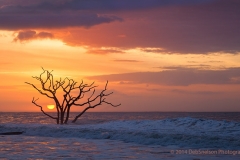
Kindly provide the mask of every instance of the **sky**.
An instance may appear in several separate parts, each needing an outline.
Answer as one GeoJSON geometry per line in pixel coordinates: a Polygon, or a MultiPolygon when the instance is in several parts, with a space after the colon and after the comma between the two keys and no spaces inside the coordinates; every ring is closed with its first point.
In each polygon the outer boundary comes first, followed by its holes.
{"type": "MultiPolygon", "coordinates": [[[[39,98],[39,103],[44,106],[54,103],[23,82],[38,84],[31,76],[38,76],[42,71],[41,67],[48,70],[52,70],[56,79],[67,77],[79,82],[83,80],[87,83],[95,82],[99,89],[103,89],[107,80],[109,81],[108,90],[115,93],[107,98],[114,104],[123,104],[117,108],[105,105],[99,106],[91,111],[100,112],[147,112],[164,111],[197,112],[233,112],[240,111],[240,0],[120,0],[0,0],[0,111],[5,112],[36,112],[40,109],[31,103],[33,97],[39,98]]],[[[73,111],[82,111],[82,107],[73,107],[73,111]]]]}

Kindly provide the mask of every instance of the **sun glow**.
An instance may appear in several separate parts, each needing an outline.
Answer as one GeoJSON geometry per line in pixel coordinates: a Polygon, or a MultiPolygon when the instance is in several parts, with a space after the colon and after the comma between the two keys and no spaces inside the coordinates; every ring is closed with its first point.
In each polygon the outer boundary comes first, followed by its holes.
{"type": "Polygon", "coordinates": [[[53,105],[47,105],[47,108],[51,110],[55,108],[55,106],[53,105]]]}

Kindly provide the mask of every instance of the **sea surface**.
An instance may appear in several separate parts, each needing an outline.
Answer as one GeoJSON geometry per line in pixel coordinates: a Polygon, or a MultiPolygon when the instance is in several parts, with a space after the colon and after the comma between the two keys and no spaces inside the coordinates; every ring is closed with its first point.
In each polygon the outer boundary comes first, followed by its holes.
{"type": "MultiPolygon", "coordinates": [[[[211,159],[215,160],[222,159],[240,159],[240,112],[213,112],[199,112],[195,113],[185,112],[143,112],[135,113],[131,112],[111,113],[97,113],[89,112],[80,117],[76,123],[70,123],[66,125],[56,125],[54,120],[47,117],[41,113],[10,113],[0,112],[0,133],[9,132],[24,132],[20,135],[0,135],[0,159],[72,159],[134,159],[172,159],[177,160],[184,159],[196,160],[211,159]]],[[[77,114],[72,112],[72,119],[77,114]]]]}

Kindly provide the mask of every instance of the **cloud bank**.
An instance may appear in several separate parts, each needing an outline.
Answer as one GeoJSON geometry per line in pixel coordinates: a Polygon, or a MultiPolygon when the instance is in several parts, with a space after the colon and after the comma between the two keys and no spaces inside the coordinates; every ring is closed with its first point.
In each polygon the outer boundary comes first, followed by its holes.
{"type": "Polygon", "coordinates": [[[80,46],[82,45],[96,47],[112,47],[129,49],[141,47],[145,52],[164,53],[173,53],[184,54],[188,53],[203,54],[215,52],[225,52],[235,54],[240,53],[240,34],[239,30],[240,26],[240,1],[232,0],[167,0],[163,1],[157,0],[100,0],[39,0],[31,1],[29,0],[2,0],[0,3],[0,30],[36,30],[42,29],[46,30],[65,29],[71,33],[72,36],[61,38],[67,45],[80,46]],[[143,48],[156,48],[156,50],[149,50],[143,48]],[[90,29],[90,32],[85,31],[90,29]]]}
{"type": "Polygon", "coordinates": [[[1,23],[0,25],[0,29],[7,30],[13,30],[32,29],[48,29],[72,27],[89,27],[103,23],[109,23],[115,21],[121,21],[121,18],[115,17],[117,16],[112,16],[93,14],[84,14],[78,13],[80,14],[47,14],[33,15],[29,14],[25,15],[11,15],[13,14],[5,15],[0,15],[0,19],[1,23]]]}
{"type": "Polygon", "coordinates": [[[175,86],[186,86],[196,84],[240,84],[240,68],[232,68],[224,70],[204,70],[181,68],[183,69],[169,70],[158,72],[140,72],[132,73],[116,74],[108,75],[96,76],[86,77],[89,79],[102,81],[106,80],[120,82],[124,82],[154,84],[164,85],[175,86]]]}
{"type": "Polygon", "coordinates": [[[50,39],[54,38],[54,35],[51,33],[46,32],[42,32],[36,33],[38,32],[30,30],[28,31],[20,31],[14,39],[14,41],[19,41],[24,42],[22,41],[27,41],[35,39],[50,39]]]}
{"type": "Polygon", "coordinates": [[[27,12],[46,11],[54,11],[77,10],[83,10],[106,11],[130,10],[149,9],[167,6],[180,5],[185,5],[202,4],[212,2],[216,0],[169,0],[165,1],[153,0],[130,0],[132,1],[126,0],[100,0],[102,1],[94,0],[50,0],[52,1],[46,0],[33,0],[35,1],[27,0],[20,0],[16,1],[12,0],[2,0],[0,3],[0,9],[6,13],[13,12],[24,12],[29,11],[27,12]]]}
{"type": "Polygon", "coordinates": [[[121,21],[123,20],[119,17],[111,15],[102,15],[99,13],[106,13],[114,11],[137,10],[154,8],[171,5],[176,5],[197,4],[206,2],[210,2],[213,0],[170,0],[166,1],[152,0],[134,0],[130,1],[126,0],[103,0],[99,1],[95,0],[53,0],[49,1],[45,0],[35,0],[37,1],[22,0],[14,1],[4,0],[0,2],[0,29],[9,30],[27,29],[44,28],[52,28],[77,27],[90,27],[98,24],[105,23],[109,23],[115,21],[121,21]]]}
{"type": "Polygon", "coordinates": [[[164,54],[162,53],[191,54],[206,54],[215,52],[237,54],[240,52],[240,34],[239,30],[240,26],[240,1],[228,0],[220,0],[216,1],[211,1],[199,4],[183,5],[169,5],[160,7],[156,5],[155,8],[149,9],[140,9],[114,12],[106,10],[106,13],[114,13],[125,20],[121,23],[111,23],[108,25],[100,26],[91,29],[91,32],[86,32],[85,30],[73,31],[74,35],[73,37],[64,39],[67,44],[81,45],[82,41],[86,45],[94,45],[94,47],[100,47],[104,46],[108,47],[131,48],[142,48],[143,51],[153,53],[164,54]],[[124,35],[124,38],[117,36],[119,35],[124,35]]]}

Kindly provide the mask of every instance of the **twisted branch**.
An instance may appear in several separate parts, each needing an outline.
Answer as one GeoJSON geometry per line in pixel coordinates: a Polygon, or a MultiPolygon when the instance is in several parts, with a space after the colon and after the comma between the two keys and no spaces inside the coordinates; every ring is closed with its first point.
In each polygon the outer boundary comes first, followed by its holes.
{"type": "Polygon", "coordinates": [[[84,106],[84,105],[88,104],[88,108],[87,106],[81,113],[77,115],[73,121],[72,121],[73,123],[88,110],[92,108],[94,108],[98,106],[103,104],[104,103],[110,105],[114,107],[117,107],[121,105],[122,104],[119,104],[115,105],[105,100],[107,99],[103,97],[105,97],[111,95],[113,92],[107,94],[103,93],[107,90],[108,81],[107,80],[104,90],[100,91],[102,92],[94,98],[92,98],[95,92],[95,88],[91,95],[88,99],[88,101],[84,103],[80,104],[78,104],[74,103],[74,105],[80,106],[84,106]],[[96,104],[92,105],[91,103],[97,101],[95,100],[99,99],[99,102],[96,104]]]}
{"type": "Polygon", "coordinates": [[[43,114],[44,114],[53,119],[56,119],[57,121],[57,117],[54,117],[48,114],[43,110],[42,106],[38,105],[36,102],[39,98],[36,99],[33,97],[32,103],[38,107],[39,107],[43,114]]]}

